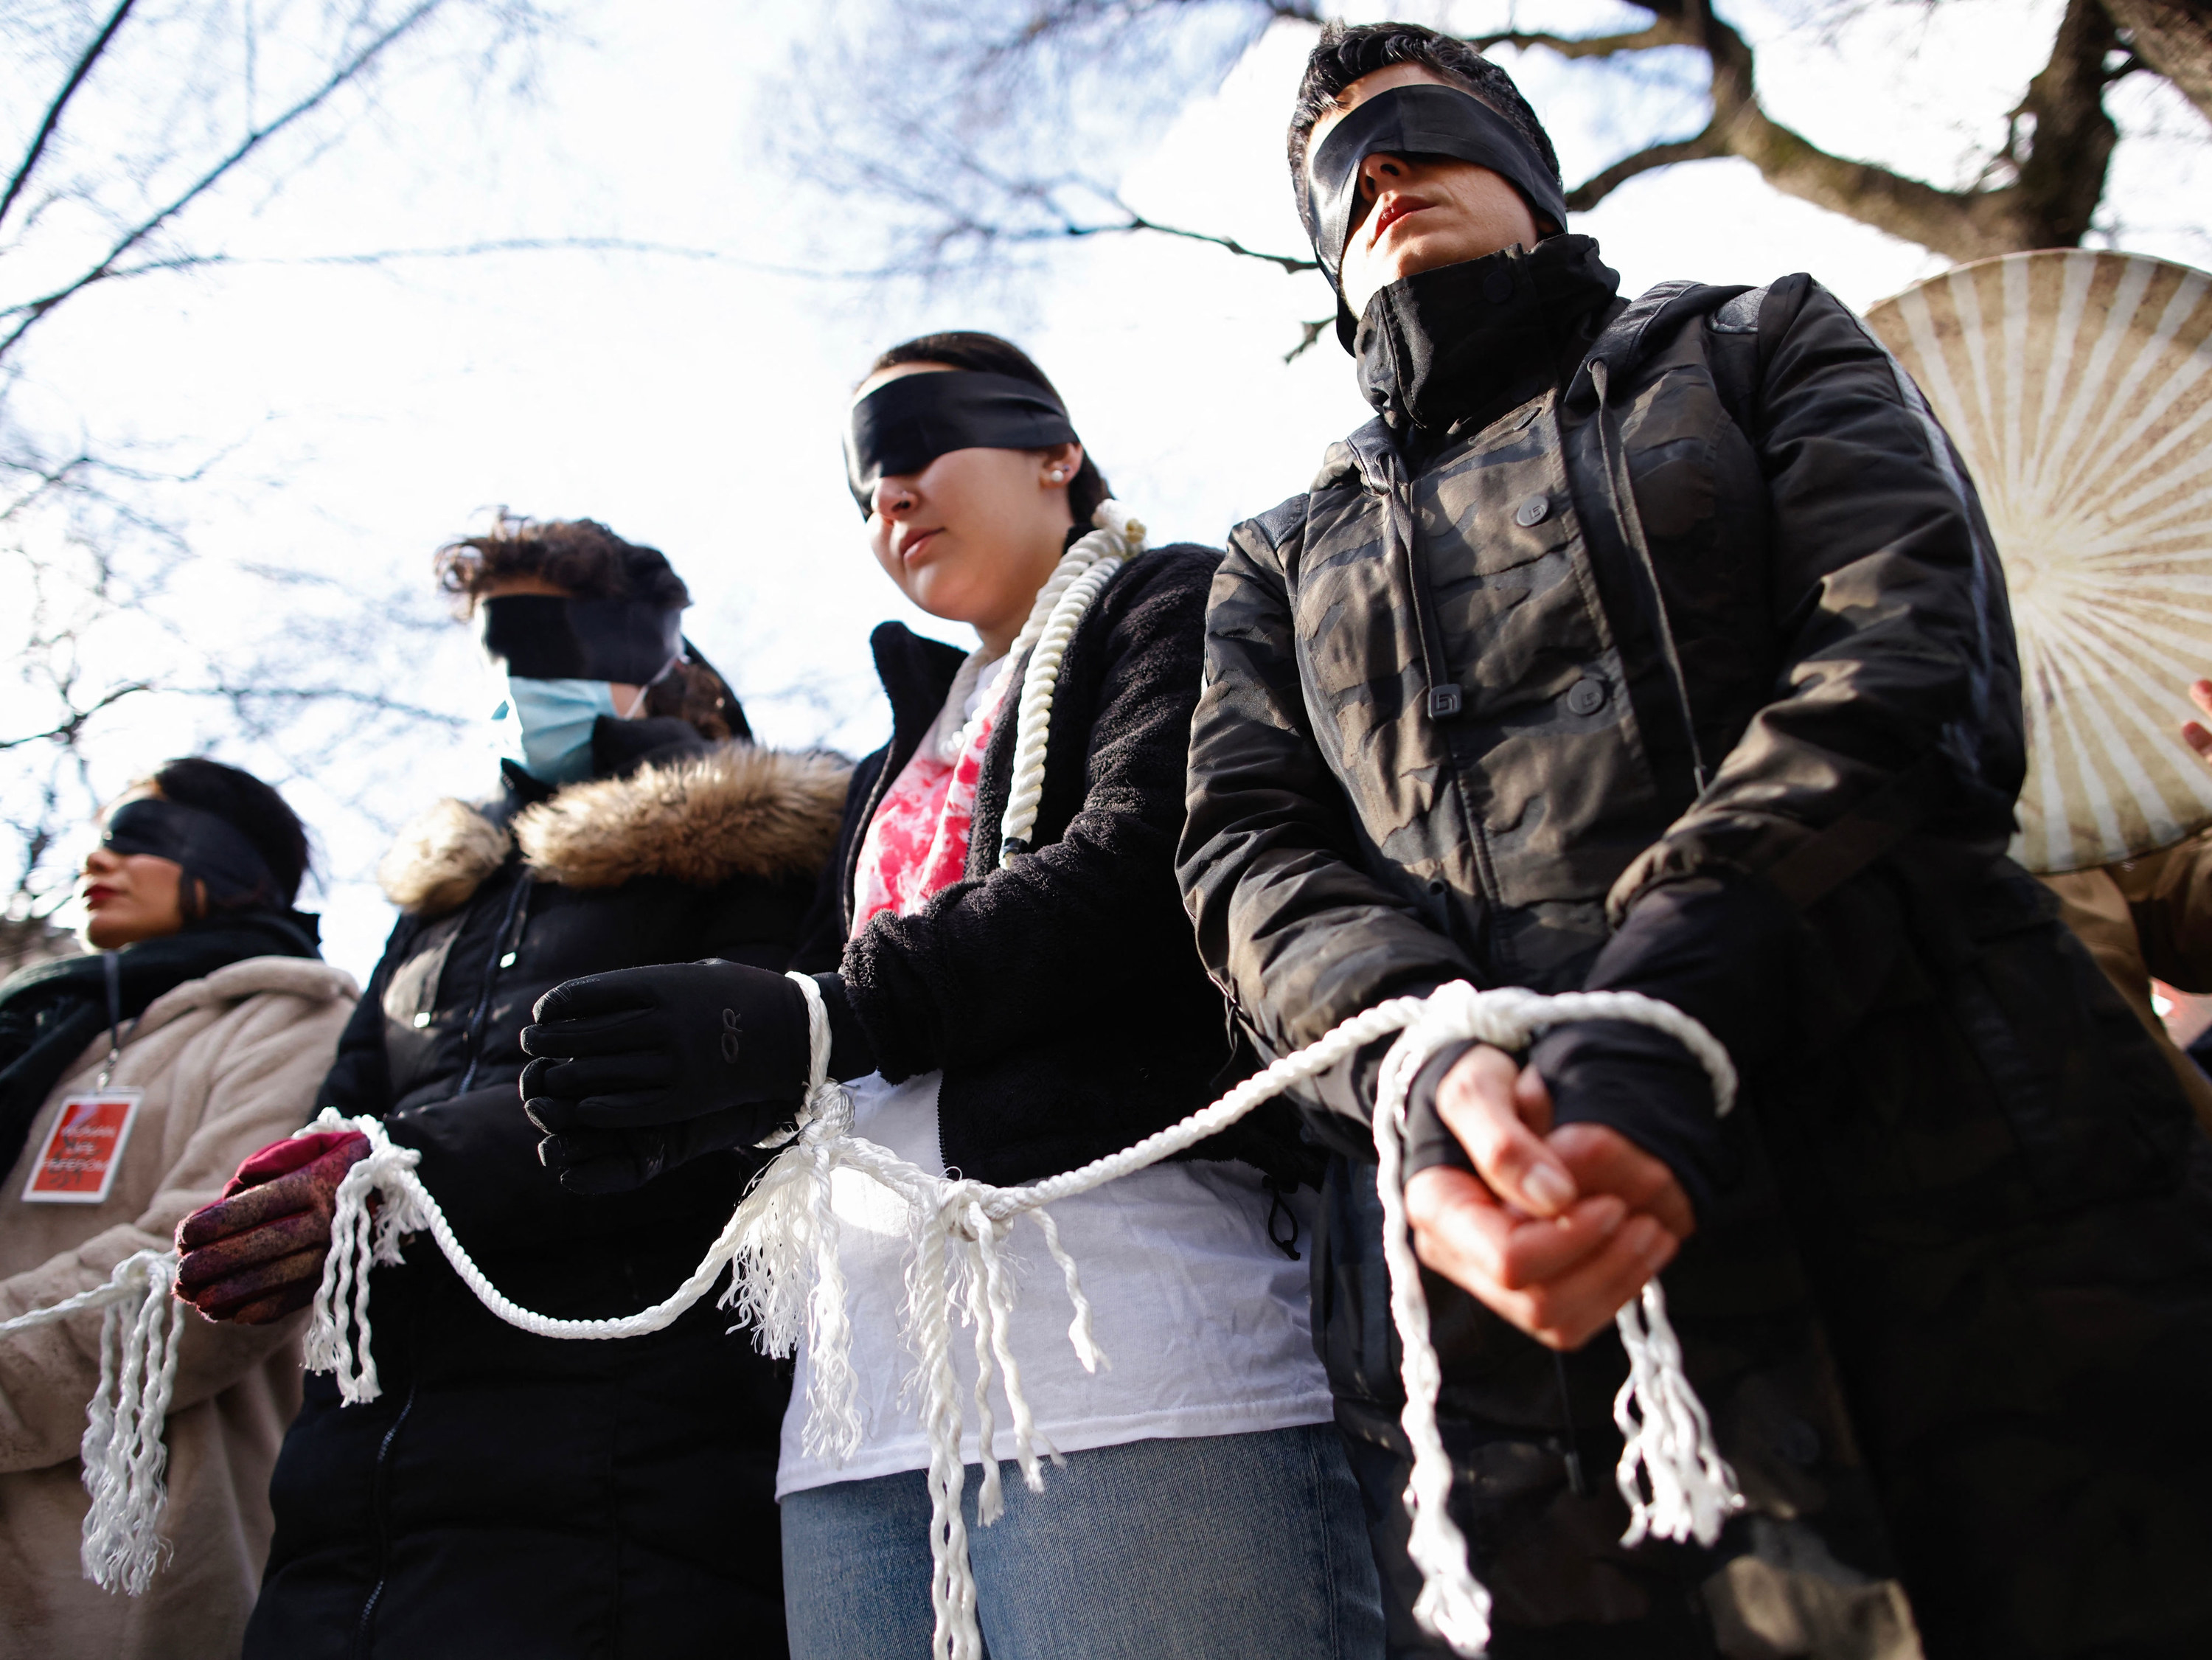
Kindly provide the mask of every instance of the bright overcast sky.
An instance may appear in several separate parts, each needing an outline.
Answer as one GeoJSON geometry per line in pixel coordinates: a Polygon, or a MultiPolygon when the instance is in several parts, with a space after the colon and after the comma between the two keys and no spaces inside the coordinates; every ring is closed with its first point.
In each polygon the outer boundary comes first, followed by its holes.
{"type": "MultiPolygon", "coordinates": [[[[1365,418],[1345,359],[1329,340],[1285,367],[1299,321],[1328,309],[1320,281],[1158,238],[1071,248],[1018,295],[890,295],[840,280],[775,274],[836,256],[865,261],[867,204],[825,198],[794,164],[763,161],[792,27],[815,7],[658,3],[586,9],[576,39],[549,45],[534,100],[456,113],[399,82],[379,112],[272,201],[219,204],[192,240],[264,257],[440,246],[504,236],[609,235],[726,252],[721,261],[546,252],[354,269],[274,263],[123,285],[58,314],[33,363],[40,383],[64,388],[91,427],[226,454],[195,511],[195,543],[269,563],[386,579],[427,577],[430,551],[501,503],[532,516],[592,516],[667,552],[700,599],[686,629],[741,691],[763,740],[872,747],[888,724],[866,664],[866,634],[882,617],[916,618],[872,565],[843,483],[837,442],[848,390],[876,350],[926,328],[969,325],[1012,331],[1057,380],[1092,452],[1158,538],[1219,542],[1231,525],[1304,486],[1327,442],[1365,418]]],[[[1766,106],[1820,143],[1949,183],[1970,143],[1988,138],[2046,52],[2057,5],[1965,0],[1931,13],[1907,7],[1856,29],[1841,58],[1762,6],[1727,9],[1756,40],[1766,106]]],[[[1754,283],[1805,268],[1861,307],[1945,263],[1768,190],[1746,164],[1720,161],[1643,178],[1580,220],[1633,290],[1669,276],[1754,283]]],[[[1156,218],[1231,233],[1261,248],[1300,248],[1280,160],[1283,119],[1310,32],[1282,25],[1133,161],[1124,193],[1156,218]]],[[[326,849],[325,930],[332,958],[365,978],[391,919],[369,877],[389,829],[441,794],[483,794],[491,780],[487,751],[470,736],[325,766],[343,775],[388,775],[373,824],[309,778],[287,787],[326,849]]],[[[1553,131],[1571,181],[1649,137],[1691,131],[1697,106],[1663,88],[1632,94],[1539,52],[1511,64],[1553,131]]],[[[2144,138],[2123,146],[2107,206],[2122,247],[2206,265],[2204,167],[2188,143],[2144,138]]],[[[485,712],[465,630],[457,626],[421,661],[389,665],[395,688],[461,716],[485,712]]],[[[106,788],[217,730],[116,721],[98,757],[106,788]]],[[[2186,105],[2149,88],[2122,99],[2130,131],[2203,132],[2186,105]]],[[[1457,7],[1449,18],[1467,29],[1501,19],[1502,7],[1457,7]]],[[[207,593],[204,626],[228,627],[223,593],[207,593]]]]}

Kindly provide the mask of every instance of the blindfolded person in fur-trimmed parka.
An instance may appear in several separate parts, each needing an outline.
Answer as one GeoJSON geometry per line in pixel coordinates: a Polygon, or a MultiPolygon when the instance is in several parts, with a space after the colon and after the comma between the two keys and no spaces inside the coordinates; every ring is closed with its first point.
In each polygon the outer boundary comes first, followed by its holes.
{"type": "MultiPolygon", "coordinates": [[[[741,1152],[716,1150],[634,1192],[592,1196],[564,1189],[543,1167],[517,1089],[520,1030],[549,988],[583,973],[714,957],[781,972],[834,840],[848,768],[834,757],[755,747],[735,696],[677,629],[689,593],[663,556],[587,521],[507,521],[441,554],[443,583],[471,606],[499,684],[489,696],[505,756],[500,794],[483,805],[441,801],[394,845],[379,874],[402,915],[319,1097],[347,1115],[378,1115],[438,1196],[459,1239],[495,1282],[528,1306],[568,1318],[624,1314],[666,1295],[696,1264],[754,1168],[741,1152]]],[[[402,1264],[374,1270],[378,1400],[343,1408],[331,1379],[314,1376],[274,1475],[276,1540],[245,1652],[272,1660],[319,1657],[781,1656],[784,1651],[774,1475],[787,1376],[706,1302],[656,1335],[623,1342],[567,1342],[522,1334],[488,1314],[427,1237],[414,1240],[402,1264]]],[[[183,1283],[204,1310],[247,1321],[305,1302],[321,1277],[331,1193],[362,1138],[323,1134],[267,1150],[242,1169],[234,1198],[185,1224],[183,1283]],[[266,1215],[278,1182],[298,1193],[266,1215]]]]}
{"type": "MultiPolygon", "coordinates": [[[[1706,1073],[1670,1036],[1613,1021],[1565,1024],[1518,1057],[1470,1043],[1438,1053],[1412,1091],[1407,1208],[1431,1281],[1455,1506],[1492,1593],[1498,1656],[2079,1657],[2212,1653],[2212,1439],[2201,1404],[2212,1357],[2212,1152],[2147,1036],[2005,850],[2023,766],[2019,675],[2001,572],[1964,469],[1910,381],[1844,307],[1802,275],[1754,290],[1671,283],[1628,302],[1589,238],[1570,234],[1550,142],[1505,75],[1463,43],[1406,24],[1328,29],[1310,59],[1290,146],[1299,202],[1343,301],[1338,329],[1377,418],[1331,449],[1311,489],[1237,529],[1212,593],[1180,872],[1205,958],[1264,1048],[1288,1053],[1379,1000],[1448,984],[1640,992],[1701,1020],[1735,1059],[1743,1104],[1719,1122],[1706,1073]],[[1627,1366],[1612,1319],[1662,1269],[1692,1382],[1747,1504],[1711,1547],[1624,1543],[1613,1401],[1627,1366]]],[[[1322,1081],[1308,1122],[1334,1145],[1315,1316],[1375,1525],[1399,1653],[1446,1651],[1412,1619],[1397,1348],[1384,1311],[1370,1056],[1322,1081]]]]}

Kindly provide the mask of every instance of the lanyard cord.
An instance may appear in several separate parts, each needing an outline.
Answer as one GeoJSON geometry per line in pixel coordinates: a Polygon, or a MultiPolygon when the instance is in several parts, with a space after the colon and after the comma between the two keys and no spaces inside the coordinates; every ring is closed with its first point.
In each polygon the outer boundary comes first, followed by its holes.
{"type": "Polygon", "coordinates": [[[101,952],[110,1039],[109,1049],[96,1079],[96,1087],[103,1090],[107,1087],[119,1055],[119,1032],[121,997],[119,958],[116,952],[111,950],[101,952]]]}

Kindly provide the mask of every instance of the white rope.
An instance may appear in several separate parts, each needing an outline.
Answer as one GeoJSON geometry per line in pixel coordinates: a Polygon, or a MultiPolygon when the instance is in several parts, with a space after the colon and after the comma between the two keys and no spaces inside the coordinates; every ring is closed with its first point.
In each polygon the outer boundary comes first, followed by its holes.
{"type": "MultiPolygon", "coordinates": [[[[1376,1006],[1254,1076],[1206,1108],[1121,1152],[1038,1183],[1008,1189],[934,1175],[853,1134],[850,1097],[826,1075],[830,1040],[827,1014],[811,977],[792,975],[810,1007],[812,1083],[795,1130],[741,1202],[700,1267],[665,1300],[617,1319],[558,1319],[523,1310],[492,1286],[460,1245],[415,1171],[417,1154],[391,1144],[378,1120],[325,1114],[306,1131],[359,1128],[373,1145],[338,1187],[332,1239],[307,1347],[310,1369],[335,1371],[346,1402],[375,1398],[367,1287],[373,1262],[397,1261],[401,1232],[427,1230],[464,1282],[502,1321],[543,1337],[604,1340],[640,1335],[670,1325],[733,1267],[721,1305],[736,1308],[769,1354],[791,1355],[804,1334],[811,1370],[804,1444],[811,1454],[842,1462],[857,1450],[860,1434],[832,1188],[836,1171],[855,1171],[906,1201],[909,1243],[902,1333],[918,1363],[921,1420],[929,1442],[934,1660],[983,1660],[963,1517],[963,1416],[951,1345],[956,1323],[973,1328],[982,1481],[977,1517],[987,1524],[1001,1512],[992,1389],[1006,1403],[1017,1464],[1028,1487],[1042,1491],[1036,1430],[1007,1336],[1018,1286],[1004,1253],[1008,1231],[1024,1214],[1036,1219],[1071,1298],[1070,1344],[1088,1370],[1104,1365],[1079,1274],[1045,1207],[1158,1163],[1218,1133],[1267,1101],[1392,1033],[1374,1124],[1392,1310],[1403,1350],[1404,1425],[1414,1456],[1407,1493],[1411,1554],[1425,1581],[1415,1614],[1462,1654],[1478,1654],[1487,1642],[1489,1598],[1468,1566],[1466,1541],[1447,1513],[1453,1471],[1435,1417],[1441,1374],[1403,1210],[1403,1120],[1412,1079],[1438,1048],[1469,1038],[1520,1051],[1553,1025],[1607,1018],[1651,1026],[1679,1040],[1709,1072],[1719,1112],[1732,1107],[1737,1079],[1724,1049],[1699,1023],[1666,1004],[1631,992],[1476,991],[1464,982],[1376,1006]]],[[[1631,1369],[1615,1408],[1626,1443],[1617,1476],[1632,1517],[1625,1543],[1652,1537],[1711,1542],[1741,1501],[1687,1377],[1656,1280],[1617,1318],[1631,1369]]]]}
{"type": "Polygon", "coordinates": [[[1081,617],[1123,566],[1144,551],[1146,528],[1119,502],[1109,500],[1094,514],[1095,528],[1072,546],[1039,593],[1024,629],[1009,651],[1014,661],[1030,650],[1017,705],[1017,729],[1012,771],[1000,827],[1002,868],[1025,850],[1041,803],[1052,704],[1062,663],[1081,617]]]}
{"type": "Polygon", "coordinates": [[[105,1589],[140,1596],[171,1549],[156,1530],[165,1500],[165,1417],[173,1394],[184,1304],[172,1296],[179,1254],[144,1250],[118,1262],[106,1284],[0,1323],[0,1336],[52,1324],[94,1308],[105,1309],[100,1337],[100,1377],[87,1410],[87,1426],[80,1447],[83,1483],[90,1500],[82,1533],[81,1560],[85,1577],[105,1589]]]}

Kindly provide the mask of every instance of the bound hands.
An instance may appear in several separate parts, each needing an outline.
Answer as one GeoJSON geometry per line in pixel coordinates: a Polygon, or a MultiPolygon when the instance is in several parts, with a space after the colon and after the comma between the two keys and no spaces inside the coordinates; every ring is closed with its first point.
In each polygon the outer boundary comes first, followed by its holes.
{"type": "Polygon", "coordinates": [[[266,1324],[310,1304],[322,1281],[337,1190],[346,1172],[370,1150],[368,1138],[357,1132],[319,1132],[274,1142],[245,1159],[217,1201],[188,1215],[179,1226],[175,1241],[182,1256],[177,1274],[177,1292],[208,1318],[244,1324],[266,1324]]]}
{"type": "Polygon", "coordinates": [[[1553,1103],[1541,1076],[1493,1047],[1470,1049],[1443,1077],[1437,1095],[1439,1115],[1469,1156],[1476,1173],[1441,1166],[1419,1171],[1406,1185],[1407,1208],[1417,1254],[1425,1265],[1463,1288],[1520,1329],[1553,1349],[1574,1349],[1599,1331],[1673,1256],[1696,1225],[1690,1202],[1668,1166],[1613,1129],[1588,1122],[1553,1128],[1553,1103]]]}
{"type": "Polygon", "coordinates": [[[538,1158],[574,1193],[605,1194],[641,1187],[662,1171],[708,1152],[757,1143],[792,1116],[804,1098],[810,1074],[809,1016],[803,993],[787,976],[712,958],[702,962],[624,970],[570,980],[542,997],[520,1040],[532,1059],[520,1079],[528,1116],[542,1133],[538,1158]]]}

